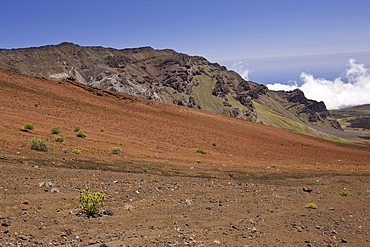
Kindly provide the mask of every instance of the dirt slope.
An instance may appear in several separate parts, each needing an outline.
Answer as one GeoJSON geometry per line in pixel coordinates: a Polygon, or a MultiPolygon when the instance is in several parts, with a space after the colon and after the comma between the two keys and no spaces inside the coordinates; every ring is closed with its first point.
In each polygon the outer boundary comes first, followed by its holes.
{"type": "Polygon", "coordinates": [[[65,42],[60,44],[18,49],[0,49],[0,68],[11,71],[31,76],[43,77],[47,79],[77,81],[81,83],[114,91],[127,93],[142,98],[216,112],[285,129],[318,137],[323,137],[314,127],[321,127],[327,129],[341,130],[339,123],[331,117],[324,103],[307,99],[299,89],[289,92],[269,90],[266,86],[244,80],[239,74],[215,63],[211,63],[202,57],[183,54],[170,49],[158,50],[148,47],[116,50],[112,48],[96,47],[87,47],[65,42]],[[266,110],[257,109],[260,104],[266,110]]]}
{"type": "Polygon", "coordinates": [[[0,246],[57,246],[260,246],[367,246],[369,242],[369,186],[370,151],[369,147],[331,142],[220,114],[136,98],[129,95],[86,86],[78,83],[49,81],[0,70],[0,203],[0,246]],[[76,199],[79,189],[90,185],[93,191],[103,190],[108,196],[106,209],[112,210],[115,215],[88,218],[81,214],[76,199]],[[29,150],[26,142],[33,137],[44,138],[53,144],[52,151],[46,153],[29,150]],[[49,128],[54,125],[61,125],[65,142],[55,143],[49,128]],[[72,128],[78,124],[88,136],[84,138],[76,137],[72,128]],[[120,147],[124,152],[119,155],[109,154],[110,147],[120,147]],[[25,131],[22,127],[26,121],[36,125],[35,130],[25,131]],[[341,197],[338,192],[346,188],[354,194],[349,197],[341,197]],[[319,210],[304,208],[305,203],[318,203],[319,210]],[[80,148],[81,154],[65,153],[60,150],[80,148]],[[313,187],[312,193],[302,191],[302,187],[313,187]],[[196,153],[197,148],[205,150],[207,154],[196,153]],[[99,131],[102,126],[106,131],[99,131]]]}

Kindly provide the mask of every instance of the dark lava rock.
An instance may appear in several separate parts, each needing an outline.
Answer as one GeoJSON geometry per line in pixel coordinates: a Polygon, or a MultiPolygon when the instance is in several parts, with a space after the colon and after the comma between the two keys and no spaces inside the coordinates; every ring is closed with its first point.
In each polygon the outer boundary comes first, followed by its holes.
{"type": "Polygon", "coordinates": [[[304,192],[308,192],[309,193],[313,191],[314,190],[310,187],[304,187],[303,190],[304,192]]]}
{"type": "Polygon", "coordinates": [[[0,225],[5,226],[7,227],[10,226],[11,222],[10,221],[6,221],[4,222],[0,225]]]}
{"type": "Polygon", "coordinates": [[[114,214],[115,213],[111,210],[104,210],[103,213],[104,215],[113,216],[114,214]]]}

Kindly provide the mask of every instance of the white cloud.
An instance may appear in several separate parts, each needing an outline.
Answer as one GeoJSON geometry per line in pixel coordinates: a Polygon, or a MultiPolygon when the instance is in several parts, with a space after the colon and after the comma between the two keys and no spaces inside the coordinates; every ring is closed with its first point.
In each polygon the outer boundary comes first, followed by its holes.
{"type": "Polygon", "coordinates": [[[336,109],[349,106],[365,104],[370,104],[370,73],[364,64],[356,64],[355,59],[348,59],[348,67],[345,76],[349,82],[344,81],[339,77],[332,81],[322,78],[316,78],[310,74],[302,72],[300,77],[303,82],[302,86],[298,87],[297,85],[285,85],[277,83],[265,85],[272,90],[283,90],[288,91],[297,88],[303,91],[307,98],[319,101],[323,101],[326,105],[328,109],[336,109]]]}
{"type": "MultiPolygon", "coordinates": [[[[247,69],[247,67],[246,69],[244,63],[240,61],[240,62],[233,63],[232,68],[235,72],[236,72],[245,80],[249,81],[249,76],[252,71],[247,69]]],[[[248,64],[245,65],[248,66],[248,64]]]]}

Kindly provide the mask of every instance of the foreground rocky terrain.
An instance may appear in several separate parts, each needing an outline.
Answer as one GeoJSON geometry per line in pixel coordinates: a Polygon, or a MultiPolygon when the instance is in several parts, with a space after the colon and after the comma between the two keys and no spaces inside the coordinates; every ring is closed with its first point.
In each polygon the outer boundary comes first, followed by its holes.
{"type": "Polygon", "coordinates": [[[369,246],[369,242],[370,148],[364,145],[354,145],[328,141],[220,114],[137,98],[126,94],[91,87],[76,82],[54,81],[26,76],[6,71],[0,71],[0,202],[0,246],[263,246],[369,246]],[[93,192],[102,191],[107,195],[107,203],[96,217],[86,217],[77,200],[79,189],[89,186],[93,192]],[[28,149],[28,143],[32,137],[46,139],[52,146],[50,152],[40,152],[28,149]],[[65,142],[55,142],[49,129],[55,125],[61,126],[65,142]],[[88,137],[77,138],[72,128],[78,124],[88,137]],[[109,154],[110,147],[120,147],[124,151],[120,154],[109,154]],[[26,121],[35,124],[35,130],[24,130],[23,125],[26,121]],[[341,189],[350,191],[352,196],[340,196],[341,189]],[[315,203],[319,209],[305,208],[306,203],[315,203]],[[70,151],[77,148],[82,151],[79,155],[70,151]],[[206,154],[196,153],[197,148],[205,150],[206,154]]]}

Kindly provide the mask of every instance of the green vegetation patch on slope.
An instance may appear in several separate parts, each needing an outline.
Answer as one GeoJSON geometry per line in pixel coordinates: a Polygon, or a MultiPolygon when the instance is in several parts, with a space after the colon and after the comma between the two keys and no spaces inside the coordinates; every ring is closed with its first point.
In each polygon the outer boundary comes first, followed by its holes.
{"type": "Polygon", "coordinates": [[[341,142],[350,142],[350,141],[331,135],[321,132],[310,127],[306,125],[300,123],[288,118],[283,115],[268,108],[260,104],[255,101],[253,101],[254,106],[259,120],[266,124],[284,129],[298,133],[309,135],[329,140],[341,142]]]}
{"type": "Polygon", "coordinates": [[[193,87],[192,93],[191,95],[196,101],[199,105],[201,109],[212,111],[224,114],[225,112],[225,107],[224,107],[221,99],[213,95],[212,94],[212,93],[215,83],[210,77],[203,75],[198,75],[193,77],[196,79],[200,81],[200,83],[195,87],[193,87]]]}

